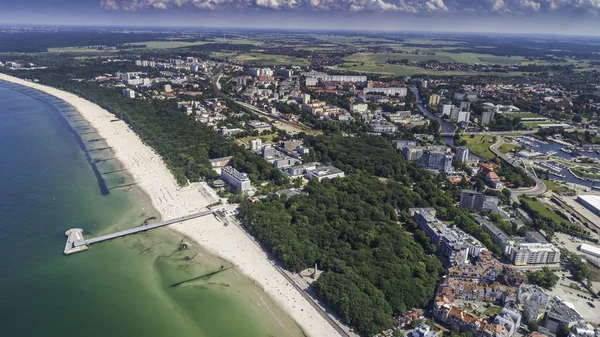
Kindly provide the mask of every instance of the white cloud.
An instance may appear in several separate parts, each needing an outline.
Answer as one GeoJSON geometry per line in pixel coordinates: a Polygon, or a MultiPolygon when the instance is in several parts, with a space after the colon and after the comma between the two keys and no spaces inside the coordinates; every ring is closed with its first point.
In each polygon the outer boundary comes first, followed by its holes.
{"type": "Polygon", "coordinates": [[[595,13],[600,11],[600,0],[100,0],[100,6],[108,10],[122,10],[135,11],[149,9],[164,9],[184,7],[188,6],[206,10],[234,9],[241,10],[246,9],[281,10],[347,11],[376,11],[413,13],[420,12],[440,12],[511,13],[520,13],[554,11],[577,11],[583,13],[595,13]]]}

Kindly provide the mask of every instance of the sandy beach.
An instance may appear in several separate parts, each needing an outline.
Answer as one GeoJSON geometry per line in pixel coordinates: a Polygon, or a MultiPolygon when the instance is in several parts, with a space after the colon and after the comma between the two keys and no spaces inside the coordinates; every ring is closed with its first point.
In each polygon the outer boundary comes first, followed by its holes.
{"type": "MultiPolygon", "coordinates": [[[[77,109],[113,150],[116,157],[128,171],[142,190],[148,194],[154,207],[164,220],[186,215],[199,210],[216,201],[217,196],[206,183],[197,183],[181,188],[158,154],[148,146],[123,122],[110,122],[116,117],[97,105],[70,93],[46,86],[26,81],[0,73],[0,79],[39,90],[63,100],[77,109]]],[[[195,241],[205,250],[232,263],[238,271],[251,279],[265,291],[283,311],[290,315],[307,335],[320,337],[339,336],[337,332],[286,279],[277,270],[264,252],[239,228],[233,225],[225,226],[213,217],[205,217],[169,227],[195,241]]]]}

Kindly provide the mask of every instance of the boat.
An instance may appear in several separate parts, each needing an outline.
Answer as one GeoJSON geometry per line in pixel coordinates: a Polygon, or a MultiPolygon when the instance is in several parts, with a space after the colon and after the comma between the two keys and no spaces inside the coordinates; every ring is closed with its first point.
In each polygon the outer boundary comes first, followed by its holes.
{"type": "Polygon", "coordinates": [[[572,154],[572,150],[567,148],[561,148],[560,151],[570,154],[572,154]]]}

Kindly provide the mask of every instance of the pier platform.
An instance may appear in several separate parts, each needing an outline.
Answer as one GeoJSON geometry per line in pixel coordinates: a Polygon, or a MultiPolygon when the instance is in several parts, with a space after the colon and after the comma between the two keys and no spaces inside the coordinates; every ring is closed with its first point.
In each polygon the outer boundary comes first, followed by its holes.
{"type": "Polygon", "coordinates": [[[88,249],[84,239],[83,232],[82,228],[74,228],[64,232],[67,237],[67,241],[65,245],[64,252],[65,255],[69,255],[84,251],[88,249]]]}
{"type": "Polygon", "coordinates": [[[65,233],[68,237],[64,252],[65,255],[69,255],[87,250],[89,245],[137,233],[146,231],[165,226],[186,221],[197,218],[213,214],[219,211],[222,208],[214,208],[161,222],[158,223],[145,225],[129,229],[106,235],[89,239],[85,239],[81,228],[74,228],[69,230],[65,233]]]}

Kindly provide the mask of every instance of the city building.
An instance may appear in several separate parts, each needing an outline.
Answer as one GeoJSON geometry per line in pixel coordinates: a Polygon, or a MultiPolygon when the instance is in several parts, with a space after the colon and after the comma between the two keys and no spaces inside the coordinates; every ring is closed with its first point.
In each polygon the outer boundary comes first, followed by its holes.
{"type": "Polygon", "coordinates": [[[504,307],[500,313],[494,317],[494,323],[499,324],[505,327],[508,332],[508,336],[512,336],[516,330],[517,330],[521,323],[521,315],[516,308],[504,307]]]}
{"type": "Polygon", "coordinates": [[[434,169],[446,173],[453,173],[452,161],[453,157],[446,152],[442,151],[426,150],[421,157],[417,160],[417,164],[418,164],[430,169],[434,169]]]}
{"type": "Polygon", "coordinates": [[[305,104],[309,104],[311,101],[311,96],[309,94],[305,93],[303,94],[302,95],[302,103],[305,104]]]}
{"type": "Polygon", "coordinates": [[[363,104],[355,104],[351,105],[350,110],[352,112],[357,112],[362,113],[368,110],[368,104],[367,104],[361,103],[363,104]]]}
{"type": "Polygon", "coordinates": [[[470,111],[471,106],[471,102],[466,102],[462,101],[464,102],[460,102],[459,109],[462,111],[470,111]]]}
{"type": "Polygon", "coordinates": [[[261,149],[262,145],[262,140],[258,138],[254,139],[251,139],[249,142],[250,150],[255,151],[257,151],[261,149]]]}
{"type": "Polygon", "coordinates": [[[272,127],[272,125],[266,122],[258,121],[252,121],[247,123],[247,127],[250,129],[255,130],[259,132],[268,131],[270,131],[272,127]]]}
{"type": "Polygon", "coordinates": [[[229,165],[233,156],[229,156],[225,157],[218,158],[212,159],[210,159],[211,164],[212,168],[221,168],[226,166],[229,165]]]}
{"type": "Polygon", "coordinates": [[[522,314],[524,323],[527,323],[535,321],[536,322],[540,320],[544,314],[548,305],[549,300],[549,296],[545,293],[543,289],[535,285],[523,283],[519,288],[517,298],[519,303],[522,305],[523,309],[522,314]]]}
{"type": "Polygon", "coordinates": [[[455,154],[454,159],[455,160],[464,164],[468,162],[469,156],[469,149],[466,147],[457,147],[456,150],[455,154]]]}
{"type": "Polygon", "coordinates": [[[560,262],[560,250],[552,244],[550,243],[537,232],[527,232],[525,239],[517,241],[515,246],[510,249],[509,256],[514,265],[555,264],[560,262]]]}
{"type": "Polygon", "coordinates": [[[221,168],[221,178],[235,188],[240,190],[243,192],[247,191],[251,188],[251,184],[250,180],[245,173],[241,173],[234,168],[229,166],[221,168]]]}
{"type": "Polygon", "coordinates": [[[353,75],[328,75],[330,76],[326,76],[324,80],[327,82],[339,82],[346,83],[344,82],[361,83],[366,83],[367,81],[367,76],[353,75]]]}
{"type": "Polygon", "coordinates": [[[577,201],[592,212],[593,213],[598,216],[600,216],[600,196],[594,195],[581,195],[577,197],[577,201]]]}
{"type": "Polygon", "coordinates": [[[129,89],[125,89],[122,91],[122,95],[128,98],[135,98],[136,93],[135,92],[134,90],[129,89]]]}
{"type": "Polygon", "coordinates": [[[482,112],[482,118],[481,123],[484,125],[490,124],[493,121],[494,117],[494,112],[490,110],[486,110],[482,112]]]}
{"type": "Polygon", "coordinates": [[[319,182],[323,179],[331,179],[339,177],[345,177],[345,173],[339,169],[335,167],[331,166],[322,166],[307,172],[307,176],[310,180],[317,179],[319,182]]]}
{"type": "Polygon", "coordinates": [[[462,190],[460,198],[460,207],[465,208],[471,210],[479,211],[483,209],[484,201],[484,197],[483,193],[472,190],[462,190]]]}
{"type": "Polygon", "coordinates": [[[441,255],[450,258],[458,256],[459,264],[465,263],[470,256],[477,257],[487,249],[477,240],[456,227],[448,227],[435,218],[436,212],[434,208],[409,208],[409,214],[423,232],[427,235],[437,248],[437,252],[441,255]]]}
{"type": "Polygon", "coordinates": [[[388,122],[384,122],[382,121],[380,122],[371,124],[371,131],[377,133],[393,133],[397,132],[398,128],[397,126],[388,122]]]}
{"type": "Polygon", "coordinates": [[[450,116],[452,111],[454,107],[452,104],[446,104],[442,106],[442,116],[450,116]]]}
{"type": "Polygon", "coordinates": [[[411,337],[438,337],[440,334],[440,332],[436,332],[430,329],[430,325],[424,324],[415,329],[411,334],[411,337]]]}
{"type": "Polygon", "coordinates": [[[316,163],[305,163],[307,164],[303,164],[294,166],[288,168],[288,172],[292,177],[296,177],[305,175],[308,171],[311,171],[316,170],[316,163]]]}
{"type": "Polygon", "coordinates": [[[283,141],[282,143],[282,147],[287,150],[292,151],[296,150],[298,147],[302,145],[302,141],[301,140],[297,140],[291,139],[293,140],[283,141]]]}
{"type": "Polygon", "coordinates": [[[307,87],[316,86],[318,85],[319,80],[320,79],[316,78],[307,77],[305,81],[305,84],[307,87]]]}
{"type": "Polygon", "coordinates": [[[406,96],[408,91],[406,87],[389,87],[387,88],[365,88],[363,89],[363,93],[364,95],[371,94],[382,94],[388,96],[395,96],[404,97],[406,96]]]}
{"type": "Polygon", "coordinates": [[[440,95],[436,94],[431,94],[429,98],[429,105],[432,106],[437,106],[440,102],[440,95]]]}
{"type": "Polygon", "coordinates": [[[456,119],[458,123],[469,123],[470,119],[470,113],[469,111],[461,110],[458,113],[458,114],[456,119]]]}
{"type": "Polygon", "coordinates": [[[472,215],[477,222],[481,227],[490,237],[494,243],[500,247],[505,255],[509,255],[510,249],[514,243],[514,240],[492,222],[478,214],[474,213],[472,215]]]}
{"type": "Polygon", "coordinates": [[[486,174],[484,179],[485,181],[491,188],[498,189],[503,187],[503,185],[499,177],[495,172],[492,171],[487,174],[486,174]]]}
{"type": "Polygon", "coordinates": [[[274,158],[275,156],[275,149],[273,146],[269,145],[268,145],[262,148],[262,154],[264,158],[274,158]]]}
{"type": "Polygon", "coordinates": [[[564,302],[560,297],[556,296],[550,300],[544,323],[544,325],[551,333],[556,334],[560,328],[560,327],[565,326],[570,329],[570,328],[579,323],[583,323],[584,321],[580,314],[568,303],[564,302]]]}

